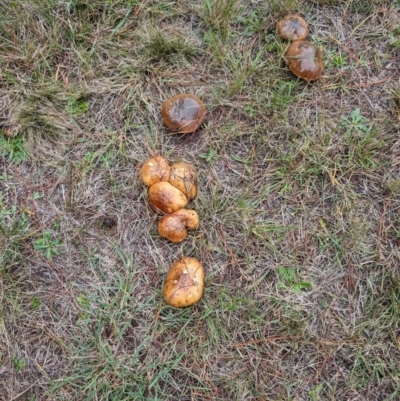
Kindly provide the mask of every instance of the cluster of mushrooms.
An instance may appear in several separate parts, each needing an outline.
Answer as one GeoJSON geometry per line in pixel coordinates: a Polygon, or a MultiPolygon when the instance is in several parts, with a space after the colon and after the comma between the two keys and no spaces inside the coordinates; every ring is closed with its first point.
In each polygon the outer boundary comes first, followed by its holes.
{"type": "Polygon", "coordinates": [[[284,58],[290,69],[295,75],[307,81],[314,81],[320,78],[323,72],[324,68],[322,60],[322,51],[312,43],[306,40],[308,36],[309,32],[307,24],[305,20],[296,14],[291,14],[280,20],[277,25],[277,33],[280,38],[291,42],[284,54],[284,58]]]}
{"type": "Polygon", "coordinates": [[[197,193],[197,174],[193,166],[188,163],[183,162],[173,164],[171,167],[169,163],[163,156],[157,155],[147,160],[142,167],[140,174],[142,182],[148,187],[148,195],[151,206],[158,212],[164,214],[158,224],[158,230],[160,235],[173,242],[182,242],[187,236],[187,230],[193,230],[197,228],[199,220],[198,215],[195,210],[184,209],[190,200],[194,199],[197,193]]]}
{"type": "MultiPolygon", "coordinates": [[[[155,155],[145,162],[140,173],[141,180],[148,188],[149,201],[154,210],[163,215],[158,222],[158,231],[161,236],[175,243],[183,241],[188,236],[188,230],[193,230],[198,227],[199,219],[197,211],[185,208],[190,200],[195,199],[197,192],[197,173],[193,166],[185,162],[176,163],[171,165],[168,160],[160,155],[155,155]]],[[[313,81],[319,78],[323,73],[322,53],[320,49],[313,44],[305,40],[308,36],[308,28],[304,19],[297,15],[289,15],[278,22],[277,32],[280,37],[291,42],[284,54],[284,58],[292,72],[299,77],[307,81],[313,81]]],[[[200,300],[203,294],[204,280],[204,269],[200,261],[192,257],[184,257],[172,265],[167,274],[163,291],[164,300],[173,307],[184,307],[192,305],[200,300]]],[[[162,105],[161,113],[165,126],[174,133],[191,133],[197,130],[204,120],[206,113],[205,105],[199,98],[193,95],[184,93],[170,97],[162,105]]]]}
{"type": "MultiPolygon", "coordinates": [[[[188,230],[193,230],[197,228],[199,223],[199,218],[196,210],[186,209],[188,202],[196,197],[198,176],[196,171],[191,164],[184,162],[175,163],[171,165],[168,160],[160,155],[155,155],[145,162],[140,172],[141,181],[148,187],[148,194],[149,202],[153,209],[162,215],[158,223],[158,231],[161,236],[175,243],[183,241],[188,236],[188,230]]],[[[176,307],[184,307],[192,305],[200,300],[203,294],[204,282],[204,269],[200,261],[192,257],[184,257],[173,264],[169,270],[166,277],[163,292],[164,298],[169,305],[176,307]]],[[[204,120],[206,109],[202,101],[195,96],[188,94],[180,94],[170,98],[162,105],[162,117],[165,125],[172,131],[176,133],[187,133],[194,132],[204,120]]]]}

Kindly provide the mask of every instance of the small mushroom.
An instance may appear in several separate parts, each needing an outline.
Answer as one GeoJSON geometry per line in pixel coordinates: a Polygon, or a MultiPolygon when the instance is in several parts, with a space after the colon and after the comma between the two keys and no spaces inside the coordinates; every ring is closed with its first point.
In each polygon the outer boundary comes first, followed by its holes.
{"type": "Polygon", "coordinates": [[[197,192],[197,182],[198,178],[197,173],[193,166],[184,162],[179,163],[171,165],[171,172],[170,176],[169,181],[172,185],[180,190],[190,199],[195,199],[197,192]]]}
{"type": "Polygon", "coordinates": [[[162,106],[161,112],[164,123],[168,128],[176,133],[192,133],[197,130],[204,120],[206,113],[206,109],[204,103],[196,96],[184,93],[173,96],[167,99],[162,106]]]}
{"type": "Polygon", "coordinates": [[[288,64],[291,71],[297,76],[307,81],[314,81],[321,77],[324,68],[322,60],[322,52],[318,47],[311,43],[306,41],[294,41],[288,48],[284,55],[285,60],[288,64]]]}
{"type": "Polygon", "coordinates": [[[277,33],[282,39],[294,41],[303,40],[307,38],[309,32],[307,24],[305,20],[301,17],[295,14],[291,14],[286,16],[278,22],[277,27],[277,33]]]}
{"type": "Polygon", "coordinates": [[[150,204],[157,210],[165,213],[170,214],[180,209],[182,209],[187,205],[188,201],[187,197],[180,190],[173,186],[168,182],[163,181],[154,184],[149,188],[148,193],[150,204]]]}
{"type": "Polygon", "coordinates": [[[190,257],[184,257],[173,264],[167,274],[164,285],[163,294],[165,301],[171,306],[180,308],[192,305],[200,300],[203,294],[204,282],[204,269],[201,263],[196,258],[190,257]]]}
{"type": "Polygon", "coordinates": [[[193,210],[180,209],[173,213],[162,217],[159,222],[158,227],[158,231],[161,236],[173,242],[177,243],[183,241],[187,236],[187,230],[195,230],[198,226],[199,220],[197,212],[193,210]]]}
{"type": "Polygon", "coordinates": [[[140,176],[142,181],[146,186],[150,187],[154,184],[163,181],[168,181],[170,177],[170,169],[169,162],[163,157],[159,155],[156,155],[147,160],[144,164],[140,172],[140,176]]]}

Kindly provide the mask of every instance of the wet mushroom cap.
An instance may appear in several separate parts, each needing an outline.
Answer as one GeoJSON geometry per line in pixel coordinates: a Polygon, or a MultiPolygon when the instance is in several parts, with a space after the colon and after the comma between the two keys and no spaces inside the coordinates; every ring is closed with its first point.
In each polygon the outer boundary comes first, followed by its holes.
{"type": "Polygon", "coordinates": [[[298,15],[292,14],[286,16],[278,22],[277,27],[277,33],[282,39],[294,41],[302,40],[306,39],[309,33],[308,27],[306,21],[298,15]]]}
{"type": "Polygon", "coordinates": [[[183,208],[187,205],[188,201],[187,197],[178,189],[173,186],[168,182],[163,182],[156,183],[149,188],[148,193],[150,204],[158,211],[169,214],[183,208]]]}
{"type": "Polygon", "coordinates": [[[187,236],[187,230],[193,230],[197,228],[199,221],[198,214],[193,210],[181,209],[173,213],[162,217],[159,222],[158,227],[159,234],[163,237],[173,242],[180,242],[184,240],[187,236]]]}
{"type": "Polygon", "coordinates": [[[156,155],[147,160],[144,164],[140,172],[140,177],[142,181],[146,186],[150,187],[154,184],[158,182],[164,181],[168,181],[170,177],[170,169],[169,162],[163,157],[159,155],[156,155]]]}
{"type": "Polygon", "coordinates": [[[179,189],[190,199],[195,199],[197,192],[197,184],[198,178],[197,173],[193,166],[184,162],[176,163],[171,166],[171,171],[169,181],[173,186],[179,189]]]}
{"type": "Polygon", "coordinates": [[[170,305],[176,307],[184,307],[192,305],[200,300],[203,294],[204,282],[204,269],[201,263],[196,258],[188,257],[184,257],[173,264],[167,274],[164,285],[163,294],[165,301],[170,305]]]}
{"type": "Polygon", "coordinates": [[[291,71],[297,76],[307,81],[313,81],[320,78],[324,69],[322,58],[322,52],[318,47],[311,43],[306,41],[296,41],[290,45],[284,55],[284,57],[291,71]]]}
{"type": "Polygon", "coordinates": [[[204,103],[196,96],[184,93],[173,96],[167,99],[162,106],[161,112],[164,123],[169,129],[178,133],[191,133],[197,130],[204,120],[206,113],[206,109],[204,103]]]}

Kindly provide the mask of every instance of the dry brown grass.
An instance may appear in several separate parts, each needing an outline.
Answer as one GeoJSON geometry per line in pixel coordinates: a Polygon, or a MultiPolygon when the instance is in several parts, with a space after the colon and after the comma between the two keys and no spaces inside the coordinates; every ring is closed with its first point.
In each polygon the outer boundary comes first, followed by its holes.
{"type": "Polygon", "coordinates": [[[0,6],[0,305],[0,400],[353,400],[400,400],[400,253],[399,194],[400,143],[398,136],[400,122],[399,1],[324,0],[205,1],[4,0],[0,6]],[[155,153],[194,164],[198,172],[200,193],[191,206],[198,211],[202,225],[181,244],[171,244],[157,234],[157,217],[150,207],[138,174],[144,159],[155,153]],[[326,67],[323,78],[311,85],[295,79],[280,59],[286,45],[277,40],[274,30],[277,19],[290,11],[300,12],[310,24],[311,40],[323,48],[326,67]],[[178,310],[165,306],[160,289],[169,266],[183,255],[198,257],[206,268],[207,284],[203,300],[193,308],[178,310]],[[167,96],[186,91],[200,96],[209,109],[205,123],[194,135],[170,135],[161,122],[160,107],[167,96]]]}

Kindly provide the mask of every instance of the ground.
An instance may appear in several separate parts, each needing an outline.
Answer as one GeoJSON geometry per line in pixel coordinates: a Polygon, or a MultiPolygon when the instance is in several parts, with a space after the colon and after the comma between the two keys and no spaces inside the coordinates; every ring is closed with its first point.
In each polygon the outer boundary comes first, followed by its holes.
{"type": "Polygon", "coordinates": [[[0,400],[208,400],[336,400],[400,400],[400,88],[400,1],[392,0],[2,0],[0,10],[0,400]],[[183,243],[173,244],[157,234],[158,215],[151,208],[138,174],[146,158],[159,153],[172,161],[192,162],[199,174],[199,194],[189,205],[199,213],[200,225],[183,243]],[[323,50],[325,69],[322,77],[312,84],[294,77],[282,58],[288,44],[277,37],[275,30],[278,19],[293,11],[303,16],[310,28],[310,40],[323,50]],[[170,266],[182,256],[198,257],[207,271],[204,298],[194,307],[179,309],[168,306],[162,298],[162,284],[170,266]],[[195,134],[172,135],[162,123],[160,107],[169,96],[185,91],[199,96],[208,107],[205,121],[195,134]]]}

